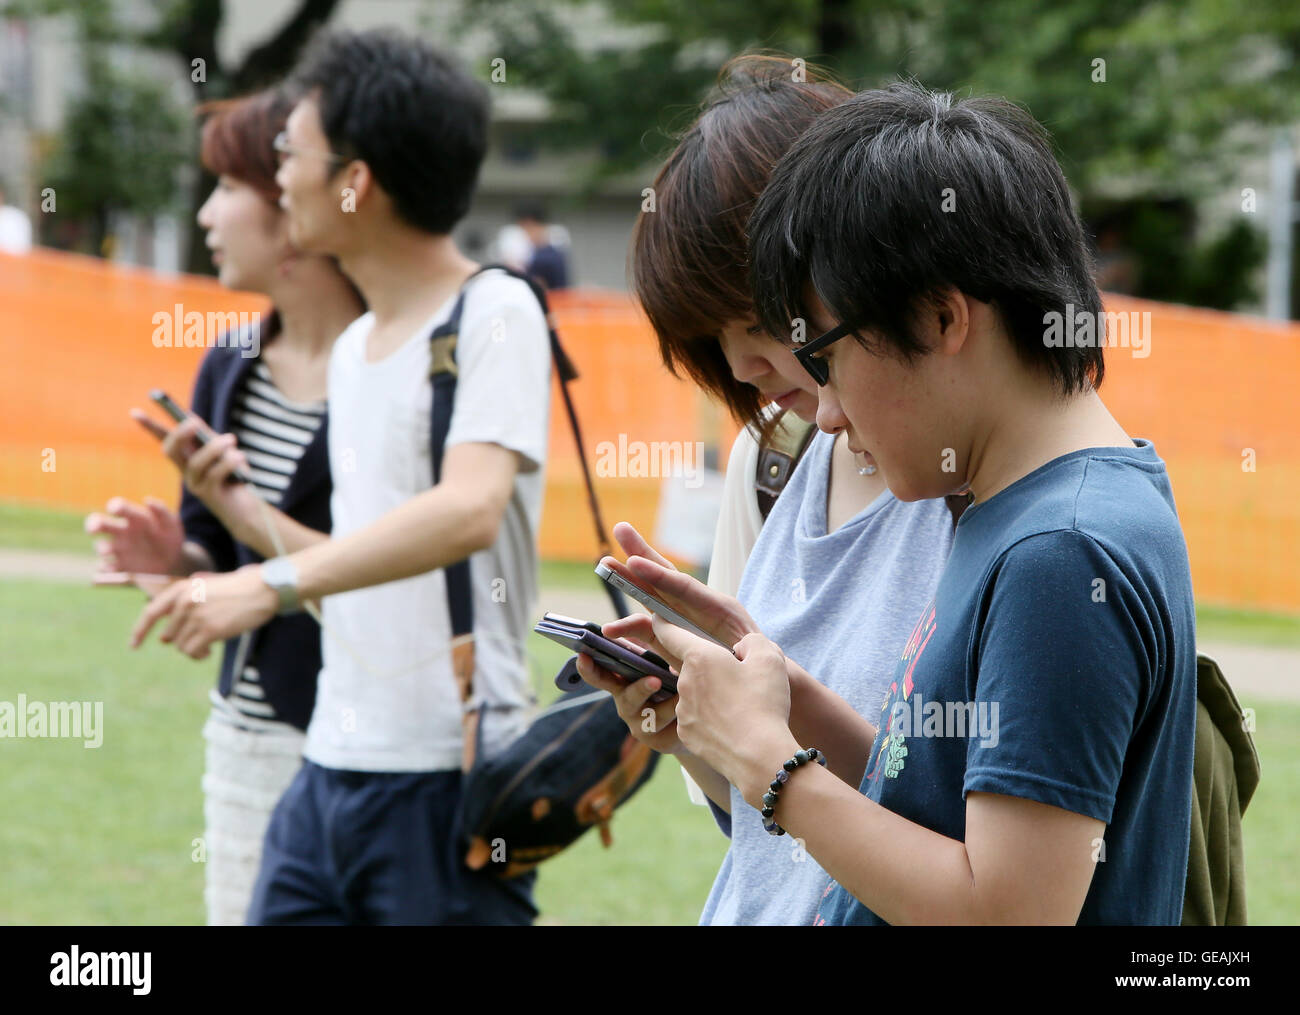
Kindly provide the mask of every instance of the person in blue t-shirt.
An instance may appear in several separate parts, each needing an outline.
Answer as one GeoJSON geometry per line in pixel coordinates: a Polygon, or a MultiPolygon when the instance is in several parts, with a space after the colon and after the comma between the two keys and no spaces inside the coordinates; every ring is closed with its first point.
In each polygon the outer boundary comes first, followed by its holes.
{"type": "Polygon", "coordinates": [[[548,215],[541,202],[524,202],[516,210],[515,222],[525,233],[531,246],[531,251],[523,268],[527,274],[541,282],[548,291],[560,290],[569,287],[569,272],[567,251],[556,241],[557,235],[566,235],[563,230],[551,226],[548,221],[548,215]]]}
{"type": "MultiPolygon", "coordinates": [[[[679,695],[655,707],[657,724],[737,787],[771,833],[795,836],[831,878],[815,923],[993,923],[1174,924],[1180,920],[1188,852],[1195,714],[1195,624],[1187,554],[1164,465],[1149,442],[1131,439],[1100,400],[1105,322],[1082,228],[1044,131],[1025,112],[1001,99],[962,99],[902,83],[860,94],[823,114],[779,162],[749,222],[751,279],[759,322],[768,334],[782,333],[819,386],[818,424],[873,452],[893,494],[905,501],[969,492],[939,586],[901,651],[874,722],[864,718],[701,586],[691,618],[735,643],[734,653],[654,619],[655,645],[679,670],[679,695]]],[[[644,705],[660,683],[649,677],[618,691],[620,711],[644,705]]]]}

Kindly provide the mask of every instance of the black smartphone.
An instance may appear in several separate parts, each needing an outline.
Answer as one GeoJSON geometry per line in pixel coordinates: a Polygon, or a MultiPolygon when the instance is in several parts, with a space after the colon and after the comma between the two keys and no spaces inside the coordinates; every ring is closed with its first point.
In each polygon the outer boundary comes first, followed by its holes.
{"type": "MultiPolygon", "coordinates": [[[[175,422],[180,423],[189,418],[189,414],[183,409],[161,389],[153,389],[150,393],[150,399],[160,406],[175,422]]],[[[232,472],[231,477],[236,480],[251,485],[253,480],[243,469],[237,469],[232,472]]],[[[211,432],[205,427],[196,431],[196,438],[201,445],[206,445],[211,439],[211,432]]]]}
{"type": "MultiPolygon", "coordinates": [[[[663,685],[651,700],[664,700],[676,693],[676,679],[665,660],[650,650],[635,650],[604,637],[599,626],[594,623],[547,612],[534,629],[538,633],[579,653],[587,655],[604,668],[630,681],[634,681],[647,676],[656,676],[663,685]]],[[[572,691],[583,683],[571,667],[565,667],[556,678],[556,686],[563,691],[572,691]]]]}

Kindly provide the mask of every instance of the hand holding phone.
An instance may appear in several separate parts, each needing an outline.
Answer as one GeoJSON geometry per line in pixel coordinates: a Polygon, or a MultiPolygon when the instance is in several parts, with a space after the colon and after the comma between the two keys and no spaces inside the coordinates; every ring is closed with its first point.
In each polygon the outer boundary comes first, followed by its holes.
{"type": "MultiPolygon", "coordinates": [[[[196,419],[184,410],[161,389],[153,389],[148,396],[179,424],[191,418],[196,419]]],[[[194,435],[201,447],[207,445],[215,436],[211,430],[199,420],[194,435]]],[[[166,437],[167,432],[163,431],[141,414],[132,413],[134,418],[161,439],[166,437]]],[[[231,474],[232,479],[251,485],[252,479],[243,468],[237,468],[231,474]]]]}
{"type": "MultiPolygon", "coordinates": [[[[705,631],[707,639],[729,649],[750,633],[762,633],[760,628],[737,599],[712,588],[685,572],[680,571],[666,558],[659,554],[628,522],[618,522],[613,529],[614,535],[627,555],[625,563],[609,555],[600,563],[620,575],[642,593],[649,593],[658,602],[690,621],[696,629],[705,631]]],[[[641,640],[638,633],[640,613],[605,624],[604,631],[610,637],[630,636],[641,640]]],[[[638,595],[638,599],[664,619],[682,627],[665,613],[661,613],[638,595]]]]}
{"type": "MultiPolygon", "coordinates": [[[[598,665],[630,682],[649,676],[657,677],[663,684],[651,701],[664,700],[676,693],[676,678],[664,660],[652,651],[632,648],[605,637],[596,623],[547,612],[533,630],[538,633],[581,654],[591,657],[598,665]]],[[[572,691],[583,683],[572,667],[565,667],[556,678],[556,685],[563,691],[572,691]]]]}
{"type": "Polygon", "coordinates": [[[604,581],[639,602],[653,613],[695,635],[731,651],[731,647],[705,631],[660,600],[613,569],[602,561],[595,569],[595,574],[604,581]]]}

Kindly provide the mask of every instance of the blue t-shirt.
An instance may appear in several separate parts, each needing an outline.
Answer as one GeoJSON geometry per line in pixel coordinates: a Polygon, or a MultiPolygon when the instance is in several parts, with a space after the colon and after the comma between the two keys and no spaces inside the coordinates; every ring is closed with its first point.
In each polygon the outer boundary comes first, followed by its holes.
{"type": "Polygon", "coordinates": [[[548,244],[536,249],[533,253],[526,268],[527,274],[541,279],[549,291],[568,287],[568,271],[567,260],[563,252],[554,245],[548,244]]]}
{"type": "MultiPolygon", "coordinates": [[[[953,839],[964,840],[966,792],[991,792],[1038,801],[1107,822],[1104,839],[1094,847],[1095,871],[1078,920],[1079,924],[1180,924],[1188,856],[1196,702],[1195,618],[1187,554],[1164,464],[1148,441],[1137,441],[1137,448],[1088,448],[1057,458],[963,514],[939,588],[907,643],[877,718],[878,732],[860,789],[866,796],[909,820],[953,839]]],[[[885,921],[832,881],[815,923],[880,924],[885,921]]]]}
{"type": "MultiPolygon", "coordinates": [[[[903,503],[886,491],[833,532],[826,532],[827,500],[834,436],[817,433],[767,518],[747,562],[737,596],[767,637],[862,714],[873,716],[916,616],[933,595],[954,537],[951,513],[943,499],[903,503]]],[[[730,792],[731,816],[714,807],[715,816],[732,841],[699,920],[704,925],[810,924],[828,876],[796,839],[772,836],[763,829],[761,816],[733,786],[730,792]]]]}

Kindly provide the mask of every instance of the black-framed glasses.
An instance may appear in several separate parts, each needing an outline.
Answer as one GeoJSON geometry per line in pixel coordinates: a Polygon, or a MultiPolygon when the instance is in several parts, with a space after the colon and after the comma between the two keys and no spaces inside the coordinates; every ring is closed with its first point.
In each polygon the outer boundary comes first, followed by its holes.
{"type": "MultiPolygon", "coordinates": [[[[345,165],[349,160],[344,157],[331,152],[300,148],[289,144],[287,131],[280,131],[273,140],[273,149],[282,156],[293,155],[307,155],[322,158],[333,164],[340,165],[345,165]]],[[[279,161],[283,162],[283,158],[279,161]]]]}
{"type": "Polygon", "coordinates": [[[813,378],[819,386],[826,386],[829,378],[829,368],[827,362],[813,355],[841,338],[853,332],[853,325],[842,323],[812,341],[793,350],[797,360],[813,378]]]}

